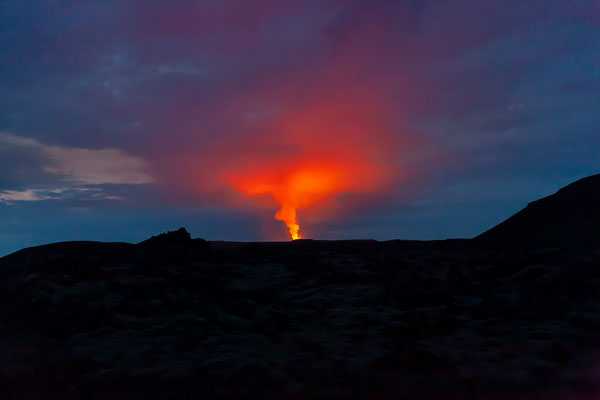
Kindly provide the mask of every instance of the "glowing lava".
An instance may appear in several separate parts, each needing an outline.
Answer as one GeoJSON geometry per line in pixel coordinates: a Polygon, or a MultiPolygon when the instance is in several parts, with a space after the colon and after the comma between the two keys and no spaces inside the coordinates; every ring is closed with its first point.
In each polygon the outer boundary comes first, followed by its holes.
{"type": "Polygon", "coordinates": [[[285,204],[279,209],[275,215],[275,219],[285,222],[285,223],[290,231],[290,235],[293,239],[291,240],[302,239],[302,235],[300,233],[300,225],[296,216],[296,209],[292,206],[285,204]]]}
{"type": "Polygon", "coordinates": [[[249,195],[266,194],[271,194],[279,204],[280,208],[275,215],[275,219],[283,221],[287,225],[290,235],[293,240],[302,238],[297,216],[298,209],[302,208],[340,192],[347,184],[343,171],[338,167],[322,165],[312,167],[308,166],[289,170],[282,173],[270,173],[265,170],[249,174],[240,179],[233,179],[232,184],[238,189],[249,195]]]}
{"type": "Polygon", "coordinates": [[[281,206],[281,207],[275,215],[275,218],[284,222],[287,226],[292,239],[293,240],[301,239],[302,235],[299,233],[300,227],[297,221],[297,216],[296,209],[292,206],[285,204],[281,206]]]}

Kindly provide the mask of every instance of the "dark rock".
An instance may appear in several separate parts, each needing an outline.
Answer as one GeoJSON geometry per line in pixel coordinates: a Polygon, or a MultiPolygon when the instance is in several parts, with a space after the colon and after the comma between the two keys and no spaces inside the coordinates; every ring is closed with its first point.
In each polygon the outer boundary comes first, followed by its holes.
{"type": "Polygon", "coordinates": [[[565,341],[553,341],[545,346],[542,351],[542,355],[544,359],[550,362],[563,365],[567,363],[572,360],[575,354],[574,349],[572,345],[565,341]]]}
{"type": "Polygon", "coordinates": [[[184,227],[183,227],[175,231],[169,231],[165,233],[152,237],[137,244],[139,246],[150,248],[160,248],[164,246],[176,244],[190,244],[192,240],[190,235],[184,227]]]}
{"type": "Polygon", "coordinates": [[[376,371],[388,371],[392,370],[418,374],[422,373],[449,372],[453,370],[451,363],[441,357],[431,350],[407,347],[402,351],[393,353],[371,360],[370,367],[376,371]]]}
{"type": "Polygon", "coordinates": [[[244,261],[241,262],[246,262],[255,263],[260,260],[263,254],[262,247],[258,244],[253,242],[243,247],[238,251],[237,258],[244,261]]]}
{"type": "Polygon", "coordinates": [[[300,336],[295,339],[295,341],[299,351],[304,353],[308,352],[309,353],[314,353],[318,355],[322,354],[324,350],[323,344],[319,341],[310,337],[304,336],[300,336]]]}

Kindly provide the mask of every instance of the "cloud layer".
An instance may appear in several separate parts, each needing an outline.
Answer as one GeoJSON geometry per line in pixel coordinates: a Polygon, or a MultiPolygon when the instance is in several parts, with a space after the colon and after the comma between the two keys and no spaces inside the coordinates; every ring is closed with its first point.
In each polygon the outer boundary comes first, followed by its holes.
{"type": "Polygon", "coordinates": [[[142,159],[129,155],[117,149],[104,149],[94,150],[54,145],[46,145],[37,140],[20,136],[5,132],[0,132],[0,153],[10,155],[11,162],[4,162],[2,167],[4,190],[0,190],[0,202],[56,200],[77,197],[101,199],[115,199],[119,197],[105,193],[104,189],[95,186],[110,184],[117,185],[136,185],[153,183],[154,179],[147,173],[148,166],[142,159]]]}

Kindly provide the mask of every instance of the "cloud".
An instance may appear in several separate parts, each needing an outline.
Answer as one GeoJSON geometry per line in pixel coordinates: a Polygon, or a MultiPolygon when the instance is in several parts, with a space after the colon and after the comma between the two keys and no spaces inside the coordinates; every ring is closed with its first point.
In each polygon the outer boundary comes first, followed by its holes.
{"type": "Polygon", "coordinates": [[[53,145],[47,145],[38,140],[5,132],[0,132],[0,204],[9,205],[26,202],[59,201],[71,204],[91,200],[123,200],[140,193],[134,188],[155,182],[154,178],[148,173],[148,166],[144,160],[113,148],[95,150],[83,148],[53,145]]]}
{"type": "Polygon", "coordinates": [[[147,173],[148,167],[145,161],[140,158],[126,154],[118,149],[105,149],[93,150],[81,148],[46,145],[36,140],[4,132],[0,134],[0,149],[3,145],[37,150],[43,161],[41,167],[44,172],[60,176],[63,180],[85,185],[118,184],[125,184],[134,185],[152,183],[156,180],[147,173]]]}
{"type": "Polygon", "coordinates": [[[10,190],[0,191],[0,202],[5,202],[7,203],[15,201],[39,201],[54,198],[48,194],[58,194],[62,191],[60,189],[47,191],[41,190],[28,189],[21,191],[10,190]]]}
{"type": "Polygon", "coordinates": [[[4,190],[0,191],[0,203],[11,204],[15,202],[34,202],[48,200],[118,200],[122,197],[107,194],[100,188],[87,188],[60,188],[38,189],[12,190],[4,190]]]}
{"type": "Polygon", "coordinates": [[[105,184],[140,184],[153,183],[154,179],[145,171],[149,168],[142,159],[128,155],[117,149],[110,149],[94,150],[48,146],[42,150],[55,163],[44,167],[45,171],[54,174],[62,175],[73,181],[84,184],[96,185],[105,184]]]}

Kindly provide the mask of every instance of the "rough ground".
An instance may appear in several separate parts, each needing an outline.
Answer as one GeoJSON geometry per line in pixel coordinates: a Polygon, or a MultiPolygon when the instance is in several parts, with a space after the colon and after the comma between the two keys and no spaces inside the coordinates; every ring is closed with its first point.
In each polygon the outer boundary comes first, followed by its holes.
{"type": "Polygon", "coordinates": [[[547,230],[540,240],[512,241],[495,237],[499,230],[476,239],[429,242],[321,241],[302,240],[289,243],[234,243],[193,240],[182,230],[155,237],[138,245],[81,242],[63,243],[24,250],[0,260],[0,390],[2,398],[111,398],[324,398],[595,399],[600,395],[600,251],[592,225],[581,234],[593,236],[582,245],[575,232],[549,239],[547,230]]]}

